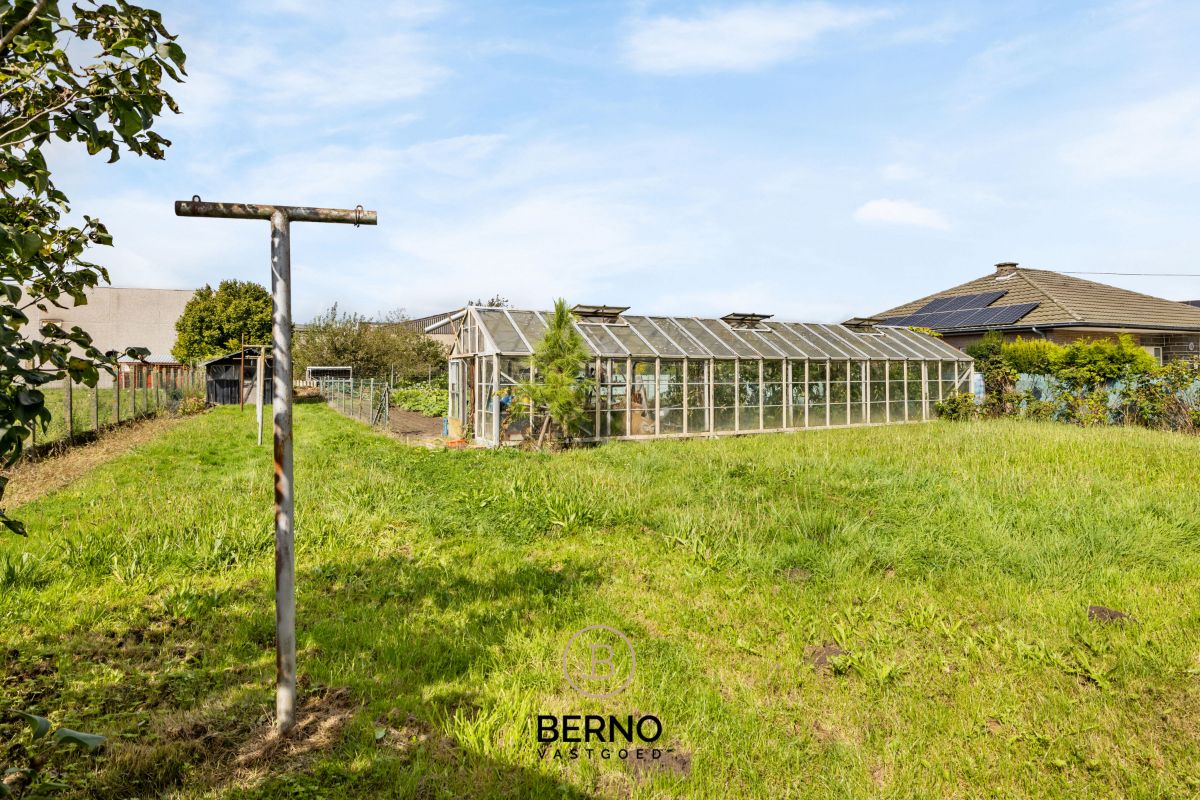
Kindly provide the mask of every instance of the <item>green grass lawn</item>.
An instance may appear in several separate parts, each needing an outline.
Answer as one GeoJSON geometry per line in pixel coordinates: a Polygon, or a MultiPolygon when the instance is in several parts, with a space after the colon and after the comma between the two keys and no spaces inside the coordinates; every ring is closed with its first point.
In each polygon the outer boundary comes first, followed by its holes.
{"type": "MultiPolygon", "coordinates": [[[[556,455],[409,449],[315,403],[297,408],[298,606],[301,682],[315,698],[328,688],[347,688],[351,720],[326,748],[244,769],[234,762],[273,709],[273,581],[270,450],[254,447],[252,418],[228,407],[184,421],[163,438],[18,511],[33,532],[28,542],[0,538],[0,628],[5,632],[0,706],[48,713],[57,723],[110,736],[108,751],[97,757],[53,752],[50,764],[79,795],[203,797],[951,797],[1176,798],[1200,794],[1200,492],[1200,440],[1156,432],[1012,422],[899,426],[701,441],[608,446],[556,455]],[[635,773],[616,760],[541,758],[534,718],[553,713],[654,714],[677,767],[635,773]],[[607,700],[584,699],[564,681],[559,658],[572,632],[595,623],[624,630],[637,650],[637,675],[627,690],[607,700]],[[1087,620],[1091,603],[1128,612],[1137,622],[1103,625],[1087,620]],[[846,651],[816,669],[812,649],[825,644],[846,651]]],[[[14,723],[0,727],[0,767],[18,757],[29,736],[14,723]]]]}

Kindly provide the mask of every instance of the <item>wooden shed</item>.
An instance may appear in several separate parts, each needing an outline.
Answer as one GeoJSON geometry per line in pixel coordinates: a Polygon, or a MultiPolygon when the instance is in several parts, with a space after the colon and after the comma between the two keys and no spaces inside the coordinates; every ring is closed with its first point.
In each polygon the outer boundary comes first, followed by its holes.
{"type": "Polygon", "coordinates": [[[259,358],[263,359],[264,391],[264,404],[270,404],[273,398],[272,361],[269,345],[248,346],[242,351],[237,351],[214,358],[204,362],[206,377],[206,400],[212,404],[226,404],[253,403],[257,395],[256,378],[259,358]]]}

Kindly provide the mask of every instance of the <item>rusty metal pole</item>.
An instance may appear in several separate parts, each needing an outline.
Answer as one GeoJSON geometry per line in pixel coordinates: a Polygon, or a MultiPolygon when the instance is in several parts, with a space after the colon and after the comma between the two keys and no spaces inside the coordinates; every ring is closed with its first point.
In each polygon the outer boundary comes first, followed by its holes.
{"type": "Polygon", "coordinates": [[[273,401],[276,523],[276,609],[277,635],[277,726],[282,731],[290,730],[294,723],[296,683],[295,642],[293,447],[292,432],[290,248],[290,225],[287,215],[280,209],[271,214],[271,241],[273,320],[273,401]]]}
{"type": "Polygon", "coordinates": [[[269,220],[271,225],[272,292],[273,302],[273,392],[275,495],[277,680],[276,691],[277,729],[284,734],[294,726],[296,698],[294,559],[294,508],[292,448],[292,393],[290,255],[290,222],[312,222],[377,225],[377,213],[359,208],[351,210],[247,204],[203,202],[198,196],[189,201],[176,201],[175,215],[213,218],[269,220]]]}
{"type": "Polygon", "coordinates": [[[264,385],[265,379],[265,352],[260,346],[256,363],[256,373],[255,377],[256,397],[257,439],[257,445],[262,446],[263,428],[263,410],[265,389],[264,385]]]}

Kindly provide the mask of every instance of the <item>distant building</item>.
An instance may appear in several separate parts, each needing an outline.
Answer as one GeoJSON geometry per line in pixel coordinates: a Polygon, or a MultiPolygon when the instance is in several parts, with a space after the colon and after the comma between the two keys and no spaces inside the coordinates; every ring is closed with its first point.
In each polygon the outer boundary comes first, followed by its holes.
{"type": "MultiPolygon", "coordinates": [[[[136,377],[137,381],[148,380],[151,372],[166,372],[183,366],[170,354],[176,338],[175,325],[195,290],[100,287],[86,291],[87,304],[59,309],[47,303],[47,311],[31,308],[30,321],[26,327],[28,333],[35,333],[44,322],[52,321],[67,330],[77,325],[90,334],[96,347],[101,350],[121,350],[131,347],[145,347],[151,351],[144,364],[136,364],[128,359],[122,359],[121,371],[126,380],[136,377]]],[[[111,385],[111,378],[105,373],[101,373],[101,385],[111,385]]]]}
{"type": "Polygon", "coordinates": [[[1160,361],[1200,358],[1200,300],[1193,303],[1171,301],[1051,271],[1022,268],[1014,262],[1002,262],[993,273],[874,315],[883,324],[930,328],[942,334],[945,341],[961,349],[978,340],[986,331],[999,331],[1007,338],[1044,338],[1061,344],[1084,338],[1097,338],[1126,333],[1160,361]]]}
{"type": "Polygon", "coordinates": [[[446,312],[403,321],[399,323],[401,327],[423,334],[443,345],[448,349],[454,345],[455,337],[454,325],[450,319],[462,309],[458,309],[446,312]],[[439,322],[443,323],[430,329],[434,325],[439,322]]]}

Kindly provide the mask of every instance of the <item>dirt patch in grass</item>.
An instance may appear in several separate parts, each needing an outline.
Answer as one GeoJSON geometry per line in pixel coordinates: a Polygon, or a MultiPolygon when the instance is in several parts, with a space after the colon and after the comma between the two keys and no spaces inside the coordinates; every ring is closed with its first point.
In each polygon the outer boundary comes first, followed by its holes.
{"type": "Polygon", "coordinates": [[[252,773],[282,762],[293,764],[307,754],[332,749],[340,740],[343,729],[352,717],[357,707],[352,700],[348,689],[341,688],[317,691],[304,698],[296,712],[296,722],[294,728],[286,734],[280,734],[271,720],[239,748],[234,760],[235,767],[252,773]]]}
{"type": "Polygon", "coordinates": [[[1135,618],[1126,613],[1110,608],[1098,605],[1093,605],[1088,607],[1088,617],[1089,621],[1103,624],[1111,624],[1127,622],[1136,622],[1135,618]]]}
{"type": "Polygon", "coordinates": [[[407,762],[419,750],[428,750],[436,760],[445,762],[454,760],[457,755],[458,745],[454,739],[438,732],[431,724],[410,714],[402,715],[396,709],[376,720],[375,739],[378,747],[395,751],[407,762]]]}
{"type": "Polygon", "coordinates": [[[69,449],[61,454],[36,461],[23,461],[5,473],[11,480],[4,492],[4,506],[10,509],[25,504],[68,485],[102,464],[113,460],[134,448],[155,439],[182,421],[180,417],[153,417],[133,425],[125,426],[109,431],[93,442],[69,449]]]}
{"type": "Polygon", "coordinates": [[[393,407],[389,411],[389,429],[392,434],[405,439],[413,438],[430,440],[442,437],[443,427],[442,417],[429,417],[414,411],[393,407]]]}
{"type": "Polygon", "coordinates": [[[804,583],[811,580],[812,574],[810,570],[799,567],[792,567],[785,571],[785,576],[789,582],[798,583],[804,583]]]}
{"type": "Polygon", "coordinates": [[[810,646],[805,648],[805,655],[819,673],[828,673],[833,671],[833,665],[830,660],[848,653],[835,644],[827,642],[820,646],[810,646]]]}
{"type": "Polygon", "coordinates": [[[692,753],[678,748],[672,748],[662,751],[659,758],[650,758],[650,750],[643,750],[643,758],[636,758],[636,750],[630,750],[626,758],[625,762],[634,776],[639,779],[659,773],[668,773],[684,777],[690,776],[692,767],[692,753]]]}

